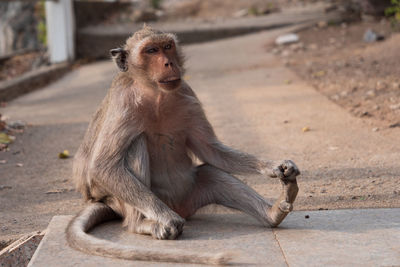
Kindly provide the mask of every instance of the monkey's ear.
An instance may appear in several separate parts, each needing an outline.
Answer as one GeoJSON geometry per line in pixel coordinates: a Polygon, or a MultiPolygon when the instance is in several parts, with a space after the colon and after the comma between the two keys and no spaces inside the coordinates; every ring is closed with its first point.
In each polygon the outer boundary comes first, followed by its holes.
{"type": "Polygon", "coordinates": [[[118,67],[121,70],[119,71],[125,72],[128,70],[127,57],[127,51],[121,48],[110,49],[110,54],[118,67]]]}

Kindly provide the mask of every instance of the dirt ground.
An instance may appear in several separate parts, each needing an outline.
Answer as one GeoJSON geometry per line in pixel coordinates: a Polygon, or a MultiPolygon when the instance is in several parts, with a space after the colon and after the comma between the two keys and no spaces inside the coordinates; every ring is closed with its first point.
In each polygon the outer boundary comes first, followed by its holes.
{"type": "Polygon", "coordinates": [[[314,27],[299,33],[300,42],[286,46],[268,47],[276,54],[280,56],[285,63],[302,78],[309,82],[320,92],[355,116],[366,118],[373,127],[374,132],[384,128],[400,127],[400,70],[399,66],[400,58],[399,48],[400,40],[400,33],[393,32],[390,23],[386,20],[372,22],[358,22],[349,25],[345,24],[333,26],[314,27]],[[362,40],[367,29],[371,29],[386,38],[382,41],[367,43],[362,40]]]}
{"type": "Polygon", "coordinates": [[[29,52],[14,56],[0,63],[0,81],[10,80],[17,77],[42,65],[46,62],[43,52],[29,52]]]}

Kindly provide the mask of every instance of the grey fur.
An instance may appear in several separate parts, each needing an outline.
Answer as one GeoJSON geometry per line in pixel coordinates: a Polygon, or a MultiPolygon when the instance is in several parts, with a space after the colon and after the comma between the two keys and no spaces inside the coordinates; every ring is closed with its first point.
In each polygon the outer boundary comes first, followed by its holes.
{"type": "MultiPolygon", "coordinates": [[[[214,203],[240,210],[254,217],[267,226],[277,226],[285,217],[291,209],[298,190],[296,177],[299,173],[298,169],[292,161],[284,161],[279,164],[260,160],[253,156],[227,147],[219,141],[206,117],[200,102],[190,87],[183,81],[173,90],[167,92],[157,86],[157,80],[146,72],[146,67],[140,65],[134,58],[140,57],[140,50],[137,46],[150,39],[154,42],[176,41],[171,35],[158,32],[146,27],[128,40],[124,48],[127,52],[127,71],[120,72],[115,78],[109,91],[92,120],[81,145],[75,157],[73,171],[76,187],[91,204],[71,221],[67,229],[67,240],[72,247],[93,254],[135,260],[164,261],[212,264],[226,264],[231,257],[226,254],[217,254],[213,255],[183,251],[146,251],[140,248],[123,246],[95,238],[85,233],[98,223],[119,216],[123,218],[123,223],[130,232],[141,234],[148,234],[158,239],[176,239],[182,231],[185,219],[194,214],[200,207],[214,203]],[[267,174],[281,179],[283,190],[277,202],[273,206],[252,189],[233,176],[233,174],[267,174]],[[193,164],[196,159],[205,163],[197,167],[193,164]],[[129,55],[130,51],[135,51],[136,56],[129,55]]],[[[171,62],[178,65],[179,70],[172,73],[183,73],[183,60],[178,46],[175,55],[171,62]]],[[[116,50],[113,55],[119,55],[120,50],[116,50]]]]}

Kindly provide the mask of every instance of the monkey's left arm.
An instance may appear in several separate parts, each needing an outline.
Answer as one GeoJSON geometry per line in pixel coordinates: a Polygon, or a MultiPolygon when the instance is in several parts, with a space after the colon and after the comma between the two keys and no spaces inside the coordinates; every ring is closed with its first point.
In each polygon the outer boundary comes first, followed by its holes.
{"type": "Polygon", "coordinates": [[[277,163],[272,161],[267,161],[258,159],[254,156],[231,148],[221,143],[216,136],[212,127],[205,115],[202,109],[194,117],[189,132],[187,144],[189,148],[198,158],[204,162],[219,168],[229,173],[244,174],[266,174],[272,177],[278,177],[282,178],[300,174],[300,173],[296,165],[292,161],[288,160],[281,161],[277,163]]]}

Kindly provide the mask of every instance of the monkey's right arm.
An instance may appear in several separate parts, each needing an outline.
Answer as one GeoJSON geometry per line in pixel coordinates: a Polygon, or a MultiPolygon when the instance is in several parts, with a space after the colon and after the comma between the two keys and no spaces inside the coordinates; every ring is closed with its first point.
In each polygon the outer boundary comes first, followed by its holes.
{"type": "Polygon", "coordinates": [[[252,155],[245,153],[229,147],[220,142],[216,136],[213,129],[200,105],[195,115],[192,116],[188,139],[188,146],[201,160],[226,171],[230,173],[245,174],[266,174],[271,177],[276,177],[283,178],[298,174],[300,173],[295,163],[290,160],[286,160],[279,162],[261,160],[252,155]]]}
{"type": "MultiPolygon", "coordinates": [[[[92,160],[90,166],[90,175],[92,179],[112,195],[133,206],[142,213],[149,219],[157,221],[165,225],[176,224],[178,221],[182,223],[183,219],[152,193],[150,189],[137,178],[129,167],[127,162],[128,150],[133,142],[136,140],[143,130],[140,122],[134,109],[134,105],[124,103],[120,101],[111,100],[104,116],[93,151],[92,160]]],[[[137,151],[142,157],[142,153],[149,153],[146,151],[137,151]]],[[[123,98],[123,96],[118,97],[123,98]]]]}

